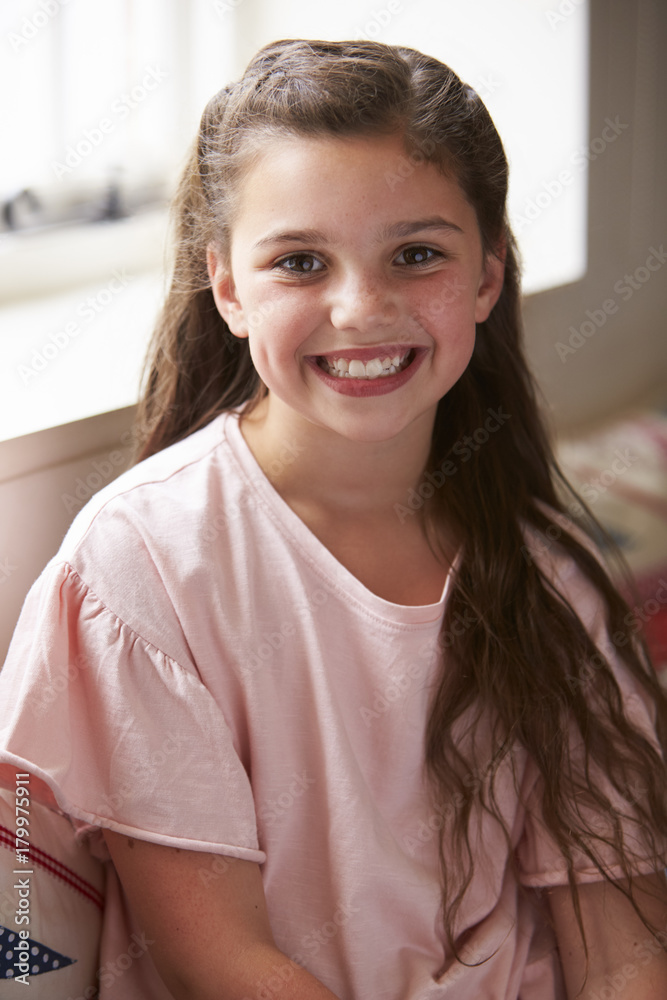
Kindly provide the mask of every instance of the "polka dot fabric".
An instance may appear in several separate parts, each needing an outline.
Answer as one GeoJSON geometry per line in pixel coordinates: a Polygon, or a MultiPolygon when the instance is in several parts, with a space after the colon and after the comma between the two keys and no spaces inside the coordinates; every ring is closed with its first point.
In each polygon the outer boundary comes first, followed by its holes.
{"type": "Polygon", "coordinates": [[[10,928],[0,925],[0,982],[4,979],[10,979],[22,973],[16,962],[23,962],[25,957],[29,966],[28,980],[36,976],[72,965],[75,960],[47,947],[43,944],[30,938],[26,939],[28,949],[18,947],[20,939],[18,933],[10,928]]]}

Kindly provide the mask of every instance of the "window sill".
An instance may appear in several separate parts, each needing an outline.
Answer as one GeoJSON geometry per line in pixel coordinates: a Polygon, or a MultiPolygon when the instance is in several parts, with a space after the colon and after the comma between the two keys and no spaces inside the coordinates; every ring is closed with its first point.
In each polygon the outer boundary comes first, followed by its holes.
{"type": "Polygon", "coordinates": [[[145,353],[163,297],[165,281],[161,270],[134,274],[128,267],[85,286],[42,298],[0,307],[0,349],[4,363],[0,367],[0,442],[136,404],[145,353]]]}
{"type": "Polygon", "coordinates": [[[35,230],[21,230],[3,235],[0,239],[0,307],[40,296],[46,296],[92,283],[108,281],[115,271],[126,271],[132,274],[161,268],[164,263],[167,221],[167,209],[151,210],[122,219],[81,225],[57,226],[35,230]]]}

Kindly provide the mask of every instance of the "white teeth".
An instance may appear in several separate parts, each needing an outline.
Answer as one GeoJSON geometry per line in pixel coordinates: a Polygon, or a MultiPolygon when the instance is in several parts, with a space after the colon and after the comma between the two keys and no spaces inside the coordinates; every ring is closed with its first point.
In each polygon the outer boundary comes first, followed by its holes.
{"type": "MultiPolygon", "coordinates": [[[[372,378],[379,376],[383,370],[383,363],[378,359],[374,359],[366,363],[365,368],[367,377],[372,378]]],[[[351,366],[350,365],[350,371],[353,375],[351,366]]]]}
{"type": "Polygon", "coordinates": [[[318,362],[321,367],[332,376],[344,378],[374,379],[394,374],[406,366],[406,362],[411,352],[407,350],[404,354],[391,357],[377,358],[372,359],[365,363],[357,359],[348,360],[338,357],[331,361],[325,357],[321,357],[318,362]]]}

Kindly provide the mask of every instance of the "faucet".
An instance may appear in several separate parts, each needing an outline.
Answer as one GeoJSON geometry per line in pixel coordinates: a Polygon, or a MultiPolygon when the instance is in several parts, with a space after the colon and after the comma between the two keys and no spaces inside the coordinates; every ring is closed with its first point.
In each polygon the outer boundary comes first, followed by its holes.
{"type": "Polygon", "coordinates": [[[13,230],[19,228],[17,222],[17,209],[23,205],[33,212],[37,211],[42,207],[39,200],[31,189],[25,188],[18,192],[12,197],[6,200],[2,206],[2,217],[5,224],[8,229],[13,230]]]}

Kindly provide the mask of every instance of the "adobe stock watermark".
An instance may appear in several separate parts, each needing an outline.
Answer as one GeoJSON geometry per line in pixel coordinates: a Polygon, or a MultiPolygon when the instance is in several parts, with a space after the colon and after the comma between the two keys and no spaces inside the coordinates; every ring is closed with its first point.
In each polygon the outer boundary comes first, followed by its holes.
{"type": "Polygon", "coordinates": [[[393,508],[402,525],[408,517],[414,516],[435,493],[436,489],[443,487],[448,479],[456,475],[461,464],[468,462],[481,447],[488,442],[491,436],[498,431],[511,416],[503,411],[501,404],[497,409],[488,408],[487,417],[483,425],[477,428],[470,434],[465,435],[452,446],[449,453],[460,456],[461,460],[458,464],[448,458],[432,472],[425,473],[424,479],[417,489],[412,488],[408,490],[406,504],[394,503],[393,508]]]}
{"type": "MultiPolygon", "coordinates": [[[[145,933],[133,932],[129,939],[127,949],[112,960],[107,961],[96,971],[96,978],[105,989],[111,989],[114,984],[135,962],[148,952],[149,946],[156,944],[154,940],[149,939],[145,933]]],[[[90,985],[79,997],[68,996],[67,1000],[95,1000],[98,995],[98,987],[90,985]]]]}
{"type": "Polygon", "coordinates": [[[561,0],[557,8],[544,12],[550,27],[554,29],[564,22],[577,10],[585,4],[588,0],[561,0]]]}
{"type": "MultiPolygon", "coordinates": [[[[667,580],[661,577],[658,581],[658,588],[653,596],[648,598],[639,606],[634,606],[626,614],[623,619],[626,630],[617,630],[610,636],[612,644],[617,648],[625,646],[632,641],[633,637],[642,630],[643,626],[667,606],[667,580]]],[[[589,657],[577,675],[571,675],[567,677],[567,684],[571,691],[585,687],[589,688],[599,670],[608,668],[608,661],[599,650],[589,657]]]]}
{"type": "MultiPolygon", "coordinates": [[[[627,627],[627,631],[617,630],[610,636],[614,647],[623,647],[632,641],[633,636],[642,630],[643,625],[647,623],[667,605],[667,580],[661,578],[658,582],[659,586],[654,596],[646,599],[639,607],[635,606],[624,616],[623,623],[627,627]]],[[[590,688],[598,670],[609,668],[607,661],[600,651],[596,651],[586,662],[577,675],[571,675],[567,677],[567,684],[571,691],[581,688],[590,688]]],[[[638,789],[637,796],[642,791],[638,789]]]]}
{"type": "MultiPolygon", "coordinates": [[[[240,671],[243,676],[247,677],[262,668],[267,667],[275,655],[297,631],[298,622],[289,621],[283,623],[272,631],[261,635],[262,640],[253,652],[250,652],[239,666],[240,671]]],[[[307,595],[304,610],[307,610],[309,614],[326,603],[330,595],[329,591],[322,587],[318,587],[307,595]]]]}
{"type": "Polygon", "coordinates": [[[216,13],[219,17],[225,17],[226,15],[240,7],[244,0],[214,0],[213,6],[216,13]]]}
{"type": "MultiPolygon", "coordinates": [[[[251,996],[246,995],[242,1000],[273,1000],[282,993],[285,987],[294,977],[296,971],[306,967],[308,961],[301,953],[296,953],[282,963],[273,965],[271,975],[263,977],[257,981],[251,996]]],[[[312,958],[337,935],[342,927],[348,923],[352,916],[360,912],[359,907],[353,905],[353,898],[338,906],[331,919],[311,931],[302,938],[301,946],[312,958]]],[[[291,996],[288,990],[283,996],[291,996]]]]}
{"type": "Polygon", "coordinates": [[[641,967],[649,966],[658,955],[663,955],[667,949],[667,926],[664,930],[657,930],[654,937],[647,937],[640,941],[635,942],[633,948],[635,962],[626,962],[612,973],[605,974],[604,985],[586,993],[585,1000],[616,1000],[623,995],[632,982],[640,976],[641,967]]]}
{"type": "MultiPolygon", "coordinates": [[[[577,518],[584,514],[584,508],[578,500],[574,499],[567,504],[567,513],[555,512],[552,523],[548,525],[544,532],[534,527],[531,530],[540,537],[532,539],[530,545],[522,545],[521,552],[528,565],[534,564],[537,558],[546,554],[565,532],[572,531],[573,525],[566,515],[577,518]]],[[[612,487],[615,482],[640,459],[627,448],[622,450],[618,448],[614,450],[612,462],[596,476],[589,479],[579,487],[579,491],[590,507],[612,487]]]]}
{"type": "Polygon", "coordinates": [[[301,798],[310,787],[316,784],[316,779],[309,776],[307,770],[303,770],[300,774],[293,771],[291,783],[274,799],[268,799],[262,802],[257,813],[258,817],[267,827],[273,825],[292,808],[297,799],[301,798]]]}
{"type": "Polygon", "coordinates": [[[66,6],[73,0],[41,0],[38,6],[31,16],[24,17],[18,31],[8,32],[8,40],[15,52],[20,51],[34,39],[53,19],[59,13],[61,8],[66,6]]]}
{"type": "MultiPolygon", "coordinates": [[[[390,191],[394,191],[396,187],[412,175],[418,166],[430,162],[429,157],[432,157],[437,147],[435,141],[429,137],[420,142],[416,143],[414,149],[392,160],[391,167],[384,172],[384,179],[390,191]]],[[[469,86],[468,90],[483,101],[487,99],[500,88],[501,84],[491,76],[480,76],[475,86],[469,86]]]]}
{"type": "Polygon", "coordinates": [[[0,563],[0,585],[6,583],[10,578],[14,572],[18,569],[17,565],[13,564],[7,555],[0,563]]]}
{"type": "Polygon", "coordinates": [[[24,385],[28,385],[31,381],[48,367],[50,363],[62,353],[111,303],[135,278],[123,271],[113,270],[111,279],[93,295],[89,296],[76,307],[75,314],[76,318],[67,323],[57,331],[49,335],[48,340],[39,348],[31,348],[32,359],[27,363],[19,364],[16,369],[24,385]]]}
{"type": "Polygon", "coordinates": [[[438,297],[425,303],[420,309],[419,316],[408,316],[405,325],[408,336],[405,343],[418,342],[420,337],[425,333],[424,320],[430,323],[443,319],[451,305],[458,300],[463,293],[469,288],[469,282],[463,279],[461,275],[442,273],[438,293],[438,297]]]}
{"type": "Polygon", "coordinates": [[[287,466],[291,465],[304,450],[304,446],[299,444],[295,440],[284,443],[276,458],[272,459],[266,466],[265,471],[269,479],[276,479],[281,476],[287,466]]]}
{"type": "MultiPolygon", "coordinates": [[[[609,317],[619,311],[618,299],[606,298],[597,309],[585,311],[586,318],[577,329],[573,324],[569,328],[570,336],[566,344],[560,341],[555,343],[554,347],[562,363],[566,363],[569,356],[576,353],[582,347],[605,325],[609,317]]],[[[667,254],[662,243],[659,248],[650,247],[646,261],[630,274],[626,274],[614,283],[613,290],[623,303],[628,302],[650,279],[653,274],[661,269],[667,259],[667,254]]]]}
{"type": "Polygon", "coordinates": [[[575,149],[569,156],[570,167],[560,171],[556,177],[542,182],[542,189],[532,198],[526,200],[522,213],[511,218],[513,232],[518,235],[527,227],[531,225],[559,198],[573,182],[577,174],[582,172],[589,162],[593,162],[629,127],[629,123],[622,123],[618,114],[614,119],[606,118],[604,127],[599,135],[585,146],[575,149]]]}
{"type": "Polygon", "coordinates": [[[0,924],[8,929],[11,923],[14,919],[16,912],[16,903],[14,891],[9,888],[5,888],[0,895],[0,924]]]}
{"type": "Polygon", "coordinates": [[[109,115],[99,119],[97,124],[84,130],[83,135],[76,142],[66,147],[63,161],[52,160],[50,166],[57,179],[68,176],[104,142],[106,136],[114,132],[119,123],[123,121],[151,95],[169,75],[157,67],[146,67],[142,80],[129,91],[124,92],[112,102],[109,115]]]}
{"type": "Polygon", "coordinates": [[[449,621],[447,629],[440,631],[436,639],[424,643],[419,650],[419,661],[406,664],[396,673],[391,676],[386,685],[373,691],[372,704],[359,706],[359,713],[366,727],[370,728],[374,721],[389,712],[393,705],[403,698],[416,682],[425,680],[430,669],[434,654],[438,655],[453,645],[458,637],[481,621],[467,609],[463,614],[456,612],[449,621]]]}
{"type": "MultiPolygon", "coordinates": [[[[440,815],[432,813],[427,820],[421,820],[417,826],[409,833],[404,834],[402,838],[403,845],[411,857],[415,857],[418,851],[433,840],[435,836],[442,833],[448,823],[452,821],[467,799],[461,791],[454,794],[451,800],[444,807],[440,815]]],[[[470,791],[472,795],[476,795],[492,773],[499,773],[492,759],[479,768],[469,771],[463,779],[463,783],[470,791]]],[[[520,746],[513,746],[503,759],[501,765],[505,764],[517,753],[522,754],[520,746]]]]}
{"type": "Polygon", "coordinates": [[[42,685],[38,702],[33,702],[33,711],[42,711],[54,702],[60,694],[67,690],[70,684],[76,680],[81,672],[89,667],[89,662],[82,654],[78,654],[73,661],[56,667],[53,675],[48,684],[42,685]]]}
{"type": "MultiPolygon", "coordinates": [[[[353,905],[354,896],[340,904],[333,915],[331,920],[327,921],[304,936],[300,943],[302,948],[309,953],[309,956],[314,956],[338,934],[341,928],[345,926],[354,915],[360,913],[360,908],[353,905]]],[[[299,965],[305,965],[306,961],[300,953],[290,957],[299,965]]]]}
{"type": "Polygon", "coordinates": [[[627,448],[623,450],[615,448],[613,462],[596,476],[591,478],[579,486],[578,491],[590,506],[596,503],[600,496],[605,493],[616,482],[618,478],[631,468],[638,460],[638,456],[632,454],[631,450],[627,448]]]}
{"type": "Polygon", "coordinates": [[[162,742],[160,746],[135,759],[128,771],[125,783],[114,785],[114,791],[103,795],[95,810],[99,816],[111,816],[120,809],[125,801],[136,796],[138,784],[134,779],[145,779],[146,773],[149,769],[155,770],[164,767],[170,757],[180,752],[184,747],[183,740],[171,731],[162,742]]]}
{"type": "Polygon", "coordinates": [[[202,532],[202,538],[210,544],[217,539],[223,530],[229,530],[230,526],[241,516],[242,512],[239,506],[235,505],[220,508],[206,525],[202,532]]]}
{"type": "Polygon", "coordinates": [[[624,624],[628,626],[629,635],[625,635],[621,632],[615,632],[612,638],[615,645],[624,645],[629,641],[631,636],[642,629],[642,625],[647,623],[667,605],[667,580],[661,577],[658,581],[659,586],[653,597],[647,598],[640,607],[635,606],[624,616],[624,624]]]}
{"type": "MultiPolygon", "coordinates": [[[[389,712],[392,706],[404,697],[416,681],[424,678],[428,668],[428,662],[416,662],[407,664],[401,672],[392,676],[382,689],[374,689],[371,705],[359,705],[359,712],[365,726],[369,728],[375,720],[389,712]]],[[[422,649],[420,654],[424,661],[430,659],[422,649]]]]}
{"type": "Polygon", "coordinates": [[[418,315],[408,315],[402,319],[402,325],[404,332],[401,342],[406,346],[422,342],[421,338],[428,335],[427,324],[440,321],[445,318],[450,306],[457,301],[460,297],[470,286],[460,275],[443,272],[440,276],[440,281],[437,299],[431,299],[422,305],[418,315]]]}
{"type": "MultiPolygon", "coordinates": [[[[210,863],[209,865],[202,865],[197,870],[197,874],[199,879],[206,888],[211,882],[215,881],[228,871],[239,859],[232,856],[222,855],[210,855],[210,863]]],[[[207,861],[209,856],[207,854],[207,861]]]]}
{"type": "Polygon", "coordinates": [[[418,144],[415,149],[399,156],[392,161],[392,168],[384,172],[384,179],[390,191],[394,191],[396,187],[413,174],[418,166],[428,162],[428,157],[432,155],[436,148],[435,142],[429,138],[422,143],[418,144]]]}
{"type": "MultiPolygon", "coordinates": [[[[68,515],[79,511],[91,497],[100,489],[119,475],[128,460],[122,451],[116,449],[109,452],[105,458],[93,460],[91,464],[93,471],[84,477],[80,476],[76,478],[73,493],[65,492],[60,495],[68,515]]],[[[133,441],[132,431],[126,431],[121,435],[120,442],[123,447],[130,447],[133,441]]]]}
{"type": "Polygon", "coordinates": [[[374,10],[368,20],[362,25],[357,25],[355,29],[354,37],[361,40],[377,40],[382,34],[391,21],[394,15],[403,13],[404,9],[401,0],[389,0],[383,8],[374,10]]]}
{"type": "MultiPolygon", "coordinates": [[[[661,577],[658,581],[658,587],[653,596],[644,600],[640,606],[635,605],[623,618],[623,623],[626,627],[626,631],[619,630],[614,632],[611,639],[615,647],[622,647],[630,643],[635,635],[641,631],[646,624],[667,606],[667,580],[661,577]]],[[[595,654],[584,667],[579,677],[568,679],[574,686],[590,682],[596,670],[605,666],[605,659],[599,654],[595,654]]]]}
{"type": "Polygon", "coordinates": [[[501,82],[495,79],[489,74],[481,76],[468,86],[483,103],[501,87],[501,82]]]}
{"type": "MultiPolygon", "coordinates": [[[[539,557],[548,553],[554,543],[558,541],[564,532],[572,531],[573,525],[564,513],[556,512],[553,519],[555,523],[549,524],[544,532],[532,526],[531,530],[540,537],[532,539],[530,544],[523,545],[520,550],[523,557],[529,565],[534,565],[539,557]]],[[[580,516],[583,512],[583,507],[576,500],[568,505],[568,510],[573,517],[580,516]]]]}

